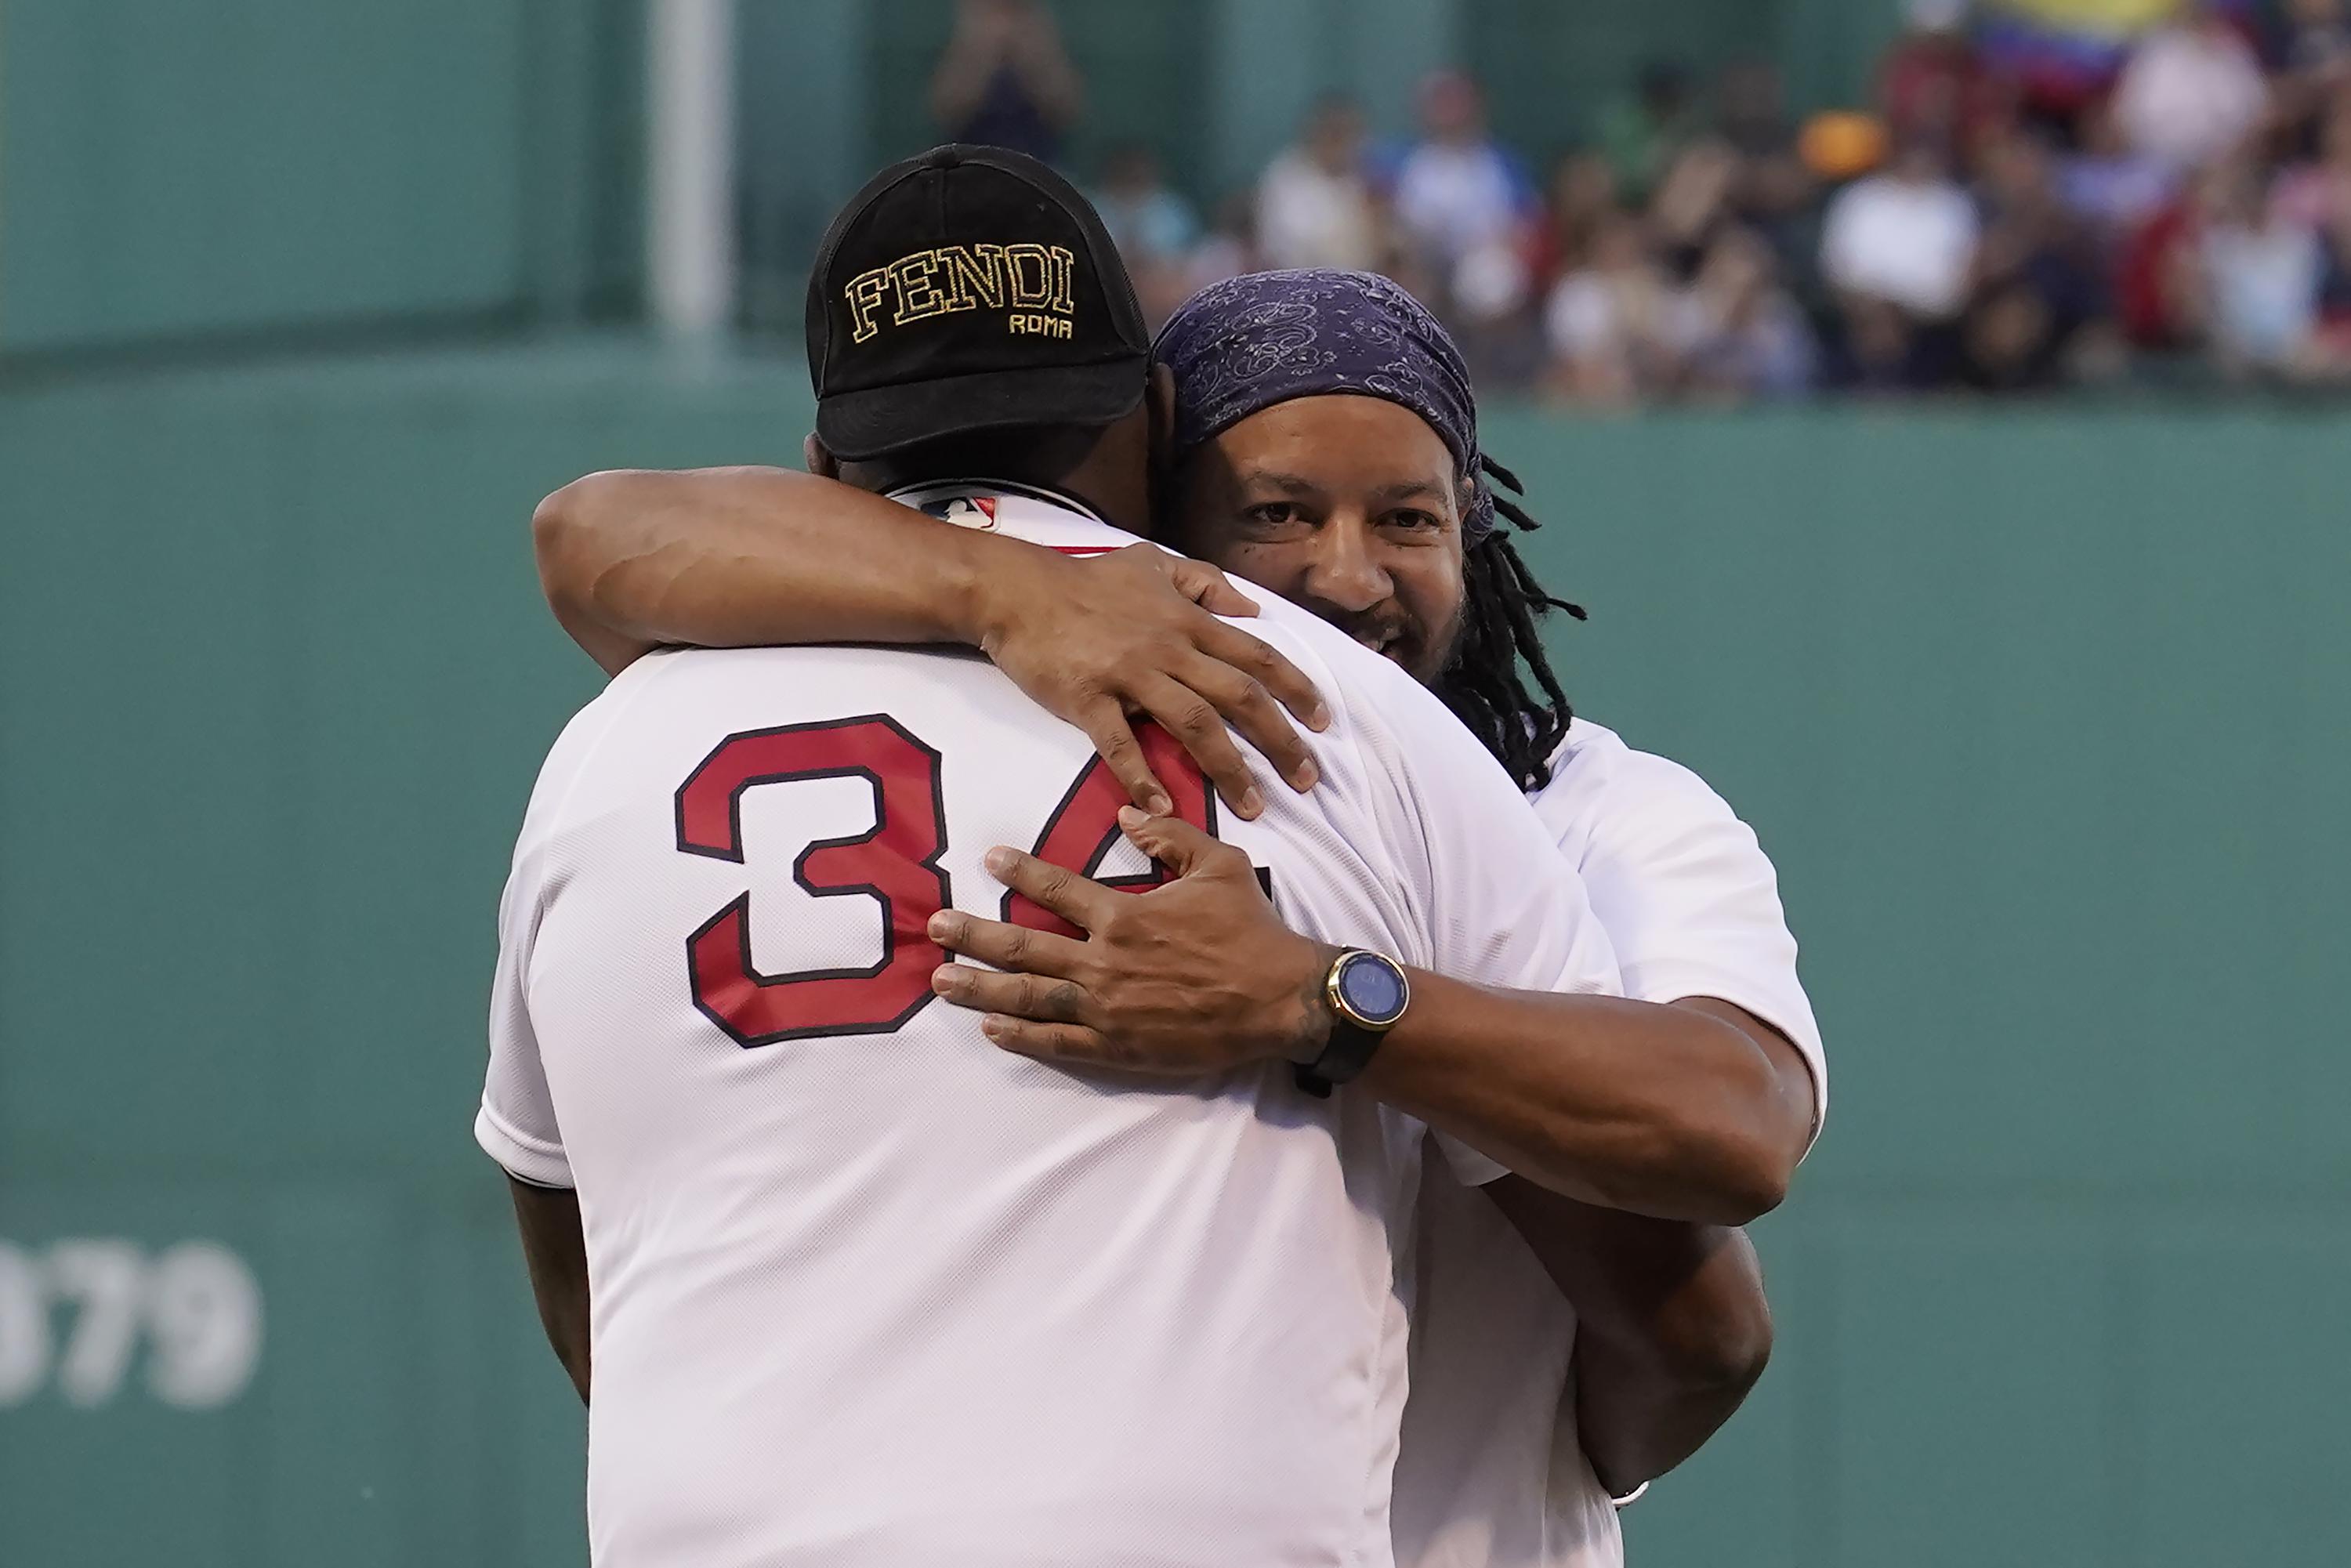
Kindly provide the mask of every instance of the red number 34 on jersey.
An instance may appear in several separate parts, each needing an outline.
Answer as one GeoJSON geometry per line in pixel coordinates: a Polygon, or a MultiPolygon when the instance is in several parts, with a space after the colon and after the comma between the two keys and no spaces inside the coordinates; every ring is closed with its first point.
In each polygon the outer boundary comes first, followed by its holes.
{"type": "MultiPolygon", "coordinates": [[[[751,897],[747,889],[696,929],[685,941],[691,993],[696,1008],[746,1049],[812,1036],[892,1032],[934,1000],[929,976],[947,956],[925,935],[929,917],[952,903],[949,874],[937,864],[947,847],[940,753],[884,714],[733,734],[718,745],[677,789],[674,800],[677,846],[682,852],[743,864],[740,801],[751,788],[841,777],[863,777],[875,791],[874,825],[862,835],[809,843],[793,864],[794,882],[816,897],[862,895],[878,901],[883,948],[871,967],[762,975],[751,962],[751,897]]],[[[1103,762],[1095,758],[1082,769],[1039,834],[1032,853],[1052,864],[1092,876],[1121,835],[1115,815],[1127,798],[1103,762]]],[[[1153,770],[1169,788],[1177,815],[1207,831],[1215,831],[1213,799],[1197,767],[1165,732],[1145,724],[1136,731],[1153,770]]],[[[1002,918],[1031,928],[1083,936],[1055,915],[1008,892],[1002,918]]],[[[1164,867],[1108,883],[1138,891],[1169,880],[1164,867]]]]}

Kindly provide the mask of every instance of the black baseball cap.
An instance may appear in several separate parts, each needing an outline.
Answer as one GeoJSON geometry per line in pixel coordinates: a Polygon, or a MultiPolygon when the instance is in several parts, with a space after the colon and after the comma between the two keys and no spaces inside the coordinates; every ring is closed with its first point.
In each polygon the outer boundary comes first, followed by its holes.
{"type": "Polygon", "coordinates": [[[856,461],[968,432],[1015,426],[1104,425],[1131,413],[1144,397],[1151,340],[1124,265],[1092,204],[1044,162],[1006,149],[951,143],[889,167],[868,183],[838,214],[823,240],[809,283],[807,340],[820,441],[838,457],[856,461]]]}

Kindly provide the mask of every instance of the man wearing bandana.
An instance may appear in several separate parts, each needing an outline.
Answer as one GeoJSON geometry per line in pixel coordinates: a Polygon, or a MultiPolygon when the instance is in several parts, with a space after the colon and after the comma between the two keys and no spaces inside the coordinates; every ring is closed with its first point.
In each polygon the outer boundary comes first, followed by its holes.
{"type": "MultiPolygon", "coordinates": [[[[1228,814],[1164,735],[1141,741],[1172,800],[1155,823],[1083,743],[985,661],[948,651],[852,645],[668,650],[636,661],[563,730],[533,790],[505,893],[477,1141],[508,1173],[541,1317],[589,1408],[589,1531],[599,1567],[831,1568],[948,1562],[981,1568],[1387,1563],[1392,1471],[1406,1388],[1406,1301],[1395,1291],[1425,1155],[1473,1182],[1552,1168],[1577,1114],[1527,1124],[1491,1102],[1552,1098],[1576,1019],[1618,981],[1579,881],[1520,874],[1552,852],[1541,824],[1434,695],[1302,609],[1268,604],[1257,629],[1326,700],[1320,785],[1228,814]],[[1095,1064],[1040,1061],[955,998],[953,952],[1007,944],[1048,966],[1127,921],[1196,923],[1195,905],[1259,960],[1215,988],[1256,1032],[1236,1040],[1204,1019],[1176,1048],[1095,1064]],[[1454,1071],[1464,1040],[1508,1052],[1470,1076],[1454,1071]]],[[[811,274],[810,344],[822,465],[878,493],[875,550],[892,527],[1012,540],[1074,563],[1141,544],[1108,519],[1148,524],[1149,451],[1170,413],[1132,287],[1097,216],[1050,168],[1006,151],[946,146],[878,174],[835,220],[811,274]]],[[[1198,988],[1134,999],[1168,1019],[1207,998],[1198,988]]]]}
{"type": "MultiPolygon", "coordinates": [[[[1213,287],[1177,313],[1155,350],[1175,389],[1160,506],[1171,541],[1312,610],[1432,686],[1529,793],[1560,856],[1548,876],[1586,874],[1601,917],[1628,933],[1638,1001],[1584,998],[1556,1071],[1535,1086],[1520,1073],[1530,1038],[1466,998],[1419,998],[1453,1082],[1507,1150],[1511,1175],[1474,1190],[1434,1161],[1422,1195],[1411,1404],[1395,1474],[1395,1544],[1401,1564],[1604,1564],[1621,1555],[1610,1499],[1682,1458],[1725,1418],[1759,1370],[1770,1334],[1750,1249],[1733,1227],[1776,1203],[1819,1118],[1826,1078],[1768,865],[1746,829],[1695,778],[1572,716],[1533,632],[1545,599],[1495,521],[1532,522],[1490,486],[1509,478],[1479,453],[1467,372],[1440,327],[1391,283],[1357,273],[1264,274],[1213,287]]],[[[542,570],[559,615],[609,670],[657,644],[862,639],[962,642],[981,648],[1033,696],[1086,731],[1136,801],[1165,812],[1169,790],[1129,717],[1151,716],[1177,737],[1241,818],[1265,810],[1267,791],[1316,787],[1316,763],[1274,705],[1310,716],[1317,699],[1295,666],[1199,608],[1236,609],[1231,586],[1203,568],[1138,549],[1075,563],[977,529],[943,530],[810,477],[748,469],[705,476],[599,475],[551,497],[538,517],[542,570]]],[[[1247,888],[1228,882],[1210,897],[1047,950],[1008,924],[953,916],[940,941],[990,967],[946,964],[934,984],[946,1000],[984,1012],[998,1046],[1052,1061],[1196,1073],[1262,1055],[1272,1023],[1263,998],[1307,980],[1268,949],[1247,888]]],[[[1216,883],[1208,840],[1162,814],[1134,840],[1188,880],[1216,883]]],[[[1061,904],[1070,889],[1030,856],[1007,869],[1016,892],[1061,904]]]]}

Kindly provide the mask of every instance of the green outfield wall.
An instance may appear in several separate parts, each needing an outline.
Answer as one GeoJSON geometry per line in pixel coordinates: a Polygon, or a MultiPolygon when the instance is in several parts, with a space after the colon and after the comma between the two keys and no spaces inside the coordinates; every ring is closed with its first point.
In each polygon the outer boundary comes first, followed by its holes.
{"type": "MultiPolygon", "coordinates": [[[[0,362],[377,341],[403,333],[449,337],[632,316],[642,291],[644,0],[404,0],[393,6],[287,0],[0,0],[0,362]]],[[[1855,99],[1899,10],[1897,0],[1649,0],[1638,5],[1531,0],[1061,0],[1052,6],[1088,92],[1066,159],[1086,179],[1117,144],[1146,143],[1204,210],[1249,183],[1325,91],[1353,95],[1384,138],[1412,131],[1416,84],[1437,64],[1466,65],[1489,85],[1497,130],[1540,174],[1544,160],[1590,132],[1646,61],[1677,59],[1704,75],[1735,58],[1777,60],[1797,108],[1855,99]]],[[[737,195],[746,319],[797,329],[800,269],[831,213],[879,164],[936,141],[926,86],[953,26],[954,0],[737,0],[737,195]]]]}
{"type": "MultiPolygon", "coordinates": [[[[1570,421],[1497,413],[1488,444],[1531,481],[1543,574],[1593,612],[1556,643],[1582,708],[1701,770],[1746,813],[1778,860],[1836,1074],[1829,1128],[1786,1209],[1760,1228],[1781,1321],[1780,1353],[1748,1413],[1631,1517],[1636,1564],[1783,1568],[2351,1561],[2344,1304],[2351,1292],[2351,1063],[2337,1004],[2346,938],[2351,419],[2293,412],[2080,411],[2023,407],[1570,421]]],[[[798,367],[716,365],[591,346],[234,374],[59,382],[0,394],[0,1555],[9,1568],[544,1566],[580,1562],[580,1417],[531,1317],[496,1174],[470,1144],[497,885],[538,758],[596,679],[539,609],[525,539],[532,503],[593,466],[789,460],[808,415],[798,367]]]]}
{"type": "Polygon", "coordinates": [[[321,5],[288,0],[0,0],[0,358],[135,352],[514,326],[610,313],[633,298],[639,270],[635,206],[642,147],[640,0],[401,0],[395,5],[321,5]]]}

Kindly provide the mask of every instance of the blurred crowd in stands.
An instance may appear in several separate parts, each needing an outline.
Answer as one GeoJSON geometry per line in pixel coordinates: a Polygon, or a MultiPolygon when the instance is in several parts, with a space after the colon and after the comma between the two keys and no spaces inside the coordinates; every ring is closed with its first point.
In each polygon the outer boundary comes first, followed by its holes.
{"type": "MultiPolygon", "coordinates": [[[[1479,85],[1458,70],[1434,72],[1419,88],[1417,136],[1383,147],[1348,100],[1327,99],[1255,183],[1204,216],[1140,145],[1109,152],[1088,183],[1155,320],[1205,283],[1251,267],[1323,266],[1375,268],[1405,282],[1455,327],[1482,383],[1600,405],[1675,399],[1731,402],[1802,397],[1818,392],[2021,391],[2120,382],[2220,380],[2351,384],[2351,18],[2345,0],[2137,0],[2148,25],[2123,33],[2068,31],[2066,5],[1910,0],[1907,27],[1880,62],[1868,107],[1793,119],[1771,63],[1737,64],[1707,79],[1661,60],[1594,117],[1595,135],[1541,172],[1490,132],[1479,85]]],[[[971,0],[934,85],[933,108],[948,134],[1057,156],[1081,104],[1081,84],[1043,7],[1029,0],[971,0]]]]}

